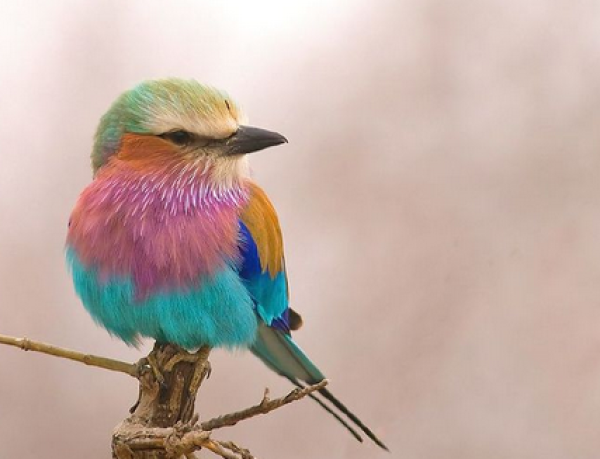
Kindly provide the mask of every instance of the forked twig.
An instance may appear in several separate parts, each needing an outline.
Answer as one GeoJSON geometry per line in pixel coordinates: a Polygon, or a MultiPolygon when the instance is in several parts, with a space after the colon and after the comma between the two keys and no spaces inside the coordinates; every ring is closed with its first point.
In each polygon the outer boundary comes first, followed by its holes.
{"type": "Polygon", "coordinates": [[[293,390],[285,396],[272,400],[269,399],[269,392],[266,388],[262,401],[258,404],[240,411],[216,417],[208,421],[202,422],[200,425],[203,431],[211,431],[220,428],[234,425],[241,421],[261,414],[265,414],[287,404],[301,399],[310,394],[323,388],[328,384],[328,380],[325,379],[316,384],[302,388],[297,388],[293,390]]]}

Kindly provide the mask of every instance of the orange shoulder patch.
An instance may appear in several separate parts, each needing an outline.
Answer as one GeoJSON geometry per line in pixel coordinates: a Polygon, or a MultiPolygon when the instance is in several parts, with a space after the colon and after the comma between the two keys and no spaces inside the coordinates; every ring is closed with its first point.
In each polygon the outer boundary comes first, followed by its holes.
{"type": "Polygon", "coordinates": [[[263,190],[253,182],[249,181],[250,197],[248,204],[241,215],[241,219],[248,229],[257,247],[263,273],[269,271],[270,276],[273,278],[283,270],[283,244],[281,230],[276,212],[272,204],[263,190]]]}

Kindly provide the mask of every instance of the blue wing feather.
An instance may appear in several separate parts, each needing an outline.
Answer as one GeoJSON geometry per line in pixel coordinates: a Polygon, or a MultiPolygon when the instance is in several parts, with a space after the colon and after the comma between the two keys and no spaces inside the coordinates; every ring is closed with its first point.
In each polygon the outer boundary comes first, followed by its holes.
{"type": "Polygon", "coordinates": [[[254,277],[259,275],[262,273],[262,269],[258,253],[258,249],[246,225],[241,221],[239,221],[240,231],[239,245],[240,251],[241,261],[239,274],[242,279],[249,281],[254,277]]]}
{"type": "Polygon", "coordinates": [[[239,273],[252,297],[255,309],[260,318],[268,325],[289,334],[289,317],[286,272],[277,273],[273,278],[264,268],[261,264],[257,246],[247,226],[240,220],[240,238],[239,246],[241,259],[239,269],[239,273]]]}

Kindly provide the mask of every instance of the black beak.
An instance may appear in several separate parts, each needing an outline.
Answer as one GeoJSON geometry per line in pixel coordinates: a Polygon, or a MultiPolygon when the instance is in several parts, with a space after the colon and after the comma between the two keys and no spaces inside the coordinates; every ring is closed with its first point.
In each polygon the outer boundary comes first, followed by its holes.
{"type": "Polygon", "coordinates": [[[245,154],[255,152],[266,148],[284,143],[287,143],[287,139],[278,133],[258,128],[246,126],[239,126],[237,132],[223,141],[225,155],[230,156],[245,154]]]}

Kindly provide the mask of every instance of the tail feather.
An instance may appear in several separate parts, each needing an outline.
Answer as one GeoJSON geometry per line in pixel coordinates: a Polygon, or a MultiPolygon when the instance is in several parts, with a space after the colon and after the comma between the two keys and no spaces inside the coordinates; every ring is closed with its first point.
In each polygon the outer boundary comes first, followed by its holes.
{"type": "Polygon", "coordinates": [[[389,451],[387,447],[368,427],[337,398],[326,388],[322,388],[319,392],[322,396],[328,400],[345,415],[358,427],[374,442],[384,450],[389,451]]]}
{"type": "MultiPolygon", "coordinates": [[[[333,409],[328,406],[321,400],[312,393],[307,395],[312,399],[318,404],[326,411],[330,414],[339,422],[353,435],[355,439],[362,443],[363,439],[361,435],[345,420],[337,413],[333,409]]],[[[297,381],[290,379],[291,382],[300,388],[306,387],[297,381]]]]}
{"type": "Polygon", "coordinates": [[[279,374],[288,378],[304,381],[310,384],[315,384],[326,378],[313,363],[312,363],[304,353],[289,336],[262,323],[259,325],[257,338],[252,348],[253,352],[274,371],[279,374]]]}
{"type": "MultiPolygon", "coordinates": [[[[312,385],[326,378],[290,337],[280,331],[261,323],[259,327],[257,339],[252,348],[252,352],[256,355],[272,370],[288,379],[297,386],[302,387],[300,380],[312,385]]],[[[355,415],[340,401],[330,392],[325,388],[318,392],[361,430],[368,437],[379,446],[389,452],[385,444],[355,415]]],[[[362,441],[361,435],[351,426],[337,413],[314,395],[310,394],[311,398],[343,424],[357,440],[362,441]]]]}

